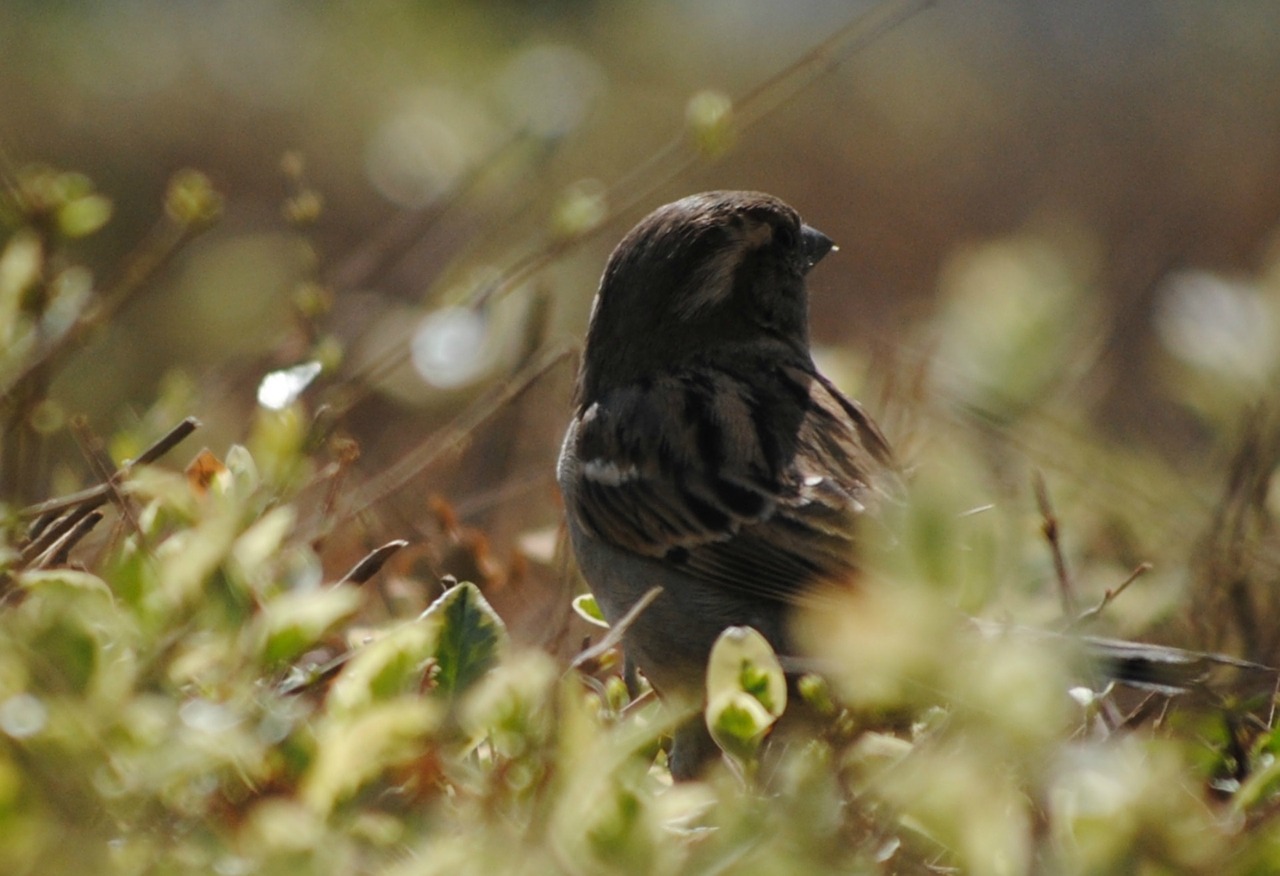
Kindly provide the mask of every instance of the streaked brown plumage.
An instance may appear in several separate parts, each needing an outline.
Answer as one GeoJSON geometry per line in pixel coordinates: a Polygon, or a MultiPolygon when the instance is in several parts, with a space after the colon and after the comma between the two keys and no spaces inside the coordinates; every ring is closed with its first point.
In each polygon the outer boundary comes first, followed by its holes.
{"type": "MultiPolygon", "coordinates": [[[[833,247],[829,238],[803,224],[795,211],[772,196],[751,192],[710,192],[668,204],[646,217],[619,244],[608,261],[593,310],[571,422],[557,467],[573,545],[585,578],[610,622],[616,622],[653,585],[664,592],[626,631],[626,653],[662,695],[698,698],[710,645],[727,625],[750,625],[760,630],[779,651],[787,652],[786,614],[821,585],[848,582],[856,569],[854,543],[858,520],[872,504],[892,464],[888,444],[868,416],[818,372],[810,356],[805,276],[833,247]]],[[[682,776],[694,773],[709,747],[699,725],[678,738],[673,770],[682,776]]]]}

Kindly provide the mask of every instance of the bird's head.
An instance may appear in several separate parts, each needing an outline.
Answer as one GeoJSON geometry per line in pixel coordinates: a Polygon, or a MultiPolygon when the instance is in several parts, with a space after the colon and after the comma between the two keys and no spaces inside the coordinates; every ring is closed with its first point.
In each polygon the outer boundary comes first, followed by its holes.
{"type": "Polygon", "coordinates": [[[795,210],[773,196],[757,192],[719,191],[690,196],[659,208],[639,222],[614,249],[604,272],[592,313],[580,390],[585,402],[616,386],[630,383],[695,357],[745,344],[769,343],[802,356],[808,356],[808,321],[805,276],[833,247],[831,239],[803,223],[795,210]]]}

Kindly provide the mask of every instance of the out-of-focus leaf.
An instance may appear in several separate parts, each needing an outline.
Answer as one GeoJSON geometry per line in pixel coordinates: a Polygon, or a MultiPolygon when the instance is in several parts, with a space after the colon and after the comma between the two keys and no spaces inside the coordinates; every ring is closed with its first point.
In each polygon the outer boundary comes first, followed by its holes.
{"type": "Polygon", "coordinates": [[[59,231],[68,238],[77,238],[90,235],[102,228],[110,219],[113,208],[110,200],[99,194],[87,194],[68,201],[57,210],[56,219],[59,231]]]}
{"type": "Polygon", "coordinates": [[[22,229],[10,236],[0,254],[0,338],[9,346],[14,340],[26,291],[39,281],[44,264],[44,249],[40,236],[30,229],[22,229]]]}
{"type": "Polygon", "coordinates": [[[708,701],[726,692],[740,691],[757,700],[767,713],[776,718],[785,711],[787,700],[787,687],[784,673],[772,648],[762,634],[750,627],[730,627],[721,634],[713,647],[707,670],[708,701]]]}
{"type": "Polygon", "coordinates": [[[938,599],[938,594],[905,578],[891,586],[869,586],[859,593],[840,594],[839,601],[821,610],[797,612],[794,633],[803,648],[832,667],[824,672],[842,703],[870,710],[889,710],[935,704],[942,679],[958,650],[954,614],[938,599]]]}
{"type": "MultiPolygon", "coordinates": [[[[105,650],[120,651],[126,646],[131,634],[128,619],[119,612],[106,585],[94,576],[70,570],[51,570],[24,574],[20,579],[28,595],[9,618],[13,624],[11,635],[17,636],[25,656],[39,655],[39,660],[29,664],[32,689],[91,696],[91,685],[103,664],[105,650]]],[[[132,667],[116,653],[111,662],[127,672],[132,667]]]]}
{"type": "Polygon", "coordinates": [[[673,728],[663,720],[672,718],[671,711],[658,708],[656,702],[644,710],[644,719],[611,726],[601,723],[601,715],[573,684],[561,684],[555,715],[558,733],[559,757],[555,762],[557,783],[560,787],[550,825],[549,839],[555,848],[557,859],[567,862],[572,873],[675,873],[683,850],[665,836],[652,786],[645,781],[657,734],[673,728]]]}
{"type": "Polygon", "coordinates": [[[204,173],[191,169],[177,171],[170,179],[165,201],[166,210],[171,219],[182,225],[200,226],[214,222],[221,214],[223,202],[222,197],[214,188],[212,182],[204,173]]]}
{"type": "Polygon", "coordinates": [[[740,690],[726,690],[710,700],[706,708],[705,718],[708,729],[717,745],[728,754],[740,760],[747,760],[754,756],[775,718],[756,698],[740,690]]]}
{"type": "Polygon", "coordinates": [[[899,763],[912,752],[913,746],[911,742],[884,733],[868,732],[859,737],[855,743],[844,754],[844,765],[854,770],[857,775],[871,781],[883,771],[891,768],[899,763]]]}
{"type": "Polygon", "coordinates": [[[341,621],[353,615],[361,607],[362,593],[356,588],[341,587],[318,590],[297,590],[284,593],[266,602],[255,620],[254,640],[262,643],[262,660],[270,666],[293,659],[307,650],[341,621]]]}
{"type": "Polygon", "coordinates": [[[723,750],[742,761],[754,755],[768,730],[786,708],[787,696],[786,680],[780,664],[767,640],[757,631],[748,627],[730,627],[721,634],[713,647],[707,670],[707,702],[705,720],[712,737],[723,750]]]}
{"type": "Polygon", "coordinates": [[[505,625],[474,584],[465,581],[452,587],[439,597],[424,613],[423,617],[440,624],[435,655],[439,670],[436,680],[439,689],[447,693],[456,693],[465,689],[494,664],[506,639],[505,625]]]}
{"type": "Polygon", "coordinates": [[[237,530],[237,511],[228,503],[218,503],[209,508],[195,527],[175,533],[156,548],[155,554],[161,570],[158,579],[160,587],[149,595],[148,607],[157,612],[167,612],[198,599],[214,571],[226,558],[234,543],[237,530]]]}
{"type": "Polygon", "coordinates": [[[830,685],[826,679],[816,674],[806,674],[798,679],[796,686],[797,692],[803,702],[817,713],[822,715],[829,716],[834,714],[837,708],[832,696],[830,685]]]}
{"type": "Polygon", "coordinates": [[[659,836],[648,801],[629,788],[617,788],[609,795],[600,800],[592,813],[594,817],[585,826],[586,847],[591,853],[590,863],[605,864],[609,869],[620,868],[637,873],[653,872],[659,836]]]}
{"type": "Polygon", "coordinates": [[[261,481],[257,466],[252,455],[246,447],[237,444],[230,447],[226,453],[225,462],[227,469],[231,472],[235,491],[238,496],[245,497],[257,491],[260,485],[261,481]]]}
{"type": "Polygon", "coordinates": [[[553,709],[550,702],[559,672],[549,657],[541,652],[530,652],[515,660],[505,661],[482,679],[467,694],[462,711],[463,724],[475,739],[487,735],[495,750],[508,757],[518,757],[534,744],[548,736],[553,709]]]}
{"type": "Polygon", "coordinates": [[[236,539],[231,552],[237,571],[248,581],[260,583],[267,566],[271,560],[277,557],[285,540],[292,530],[296,521],[296,512],[292,506],[284,505],[268,511],[236,539]]]}
{"type": "Polygon", "coordinates": [[[262,480],[276,490],[287,492],[299,483],[307,467],[307,459],[302,452],[307,435],[307,422],[299,405],[295,404],[279,410],[271,410],[259,407],[256,413],[249,445],[262,480]]]}
{"type": "Polygon", "coordinates": [[[599,180],[581,180],[571,186],[563,192],[553,214],[553,227],[556,234],[567,239],[573,239],[588,233],[598,226],[608,215],[606,196],[606,188],[599,180]]]}
{"type": "MultiPolygon", "coordinates": [[[[327,702],[331,710],[341,713],[358,711],[378,702],[417,692],[422,688],[424,672],[433,661],[438,630],[435,623],[421,616],[415,620],[401,624],[360,646],[334,682],[327,702]]],[[[355,588],[338,588],[357,592],[355,588]]]]}
{"type": "Polygon", "coordinates": [[[54,569],[29,571],[22,573],[17,582],[24,588],[32,592],[51,587],[58,586],[82,590],[93,591],[110,597],[111,591],[106,582],[96,575],[72,569],[54,569]]]}
{"type": "Polygon", "coordinates": [[[292,799],[270,798],[253,807],[243,833],[246,845],[261,855],[268,856],[283,853],[291,855],[303,854],[316,847],[323,837],[324,822],[313,809],[307,807],[292,799]]]}
{"type": "Polygon", "coordinates": [[[402,697],[370,707],[358,715],[347,718],[332,716],[317,729],[317,756],[302,785],[302,798],[314,810],[325,812],[391,767],[404,763],[422,754],[427,735],[437,727],[443,713],[439,703],[416,697],[402,697]]]}
{"type": "Polygon", "coordinates": [[[735,138],[733,107],[732,99],[722,92],[713,90],[701,90],[691,97],[686,108],[686,121],[694,143],[701,153],[709,157],[721,155],[731,147],[735,138]]]}
{"type": "Polygon", "coordinates": [[[144,465],[131,470],[128,477],[123,483],[123,492],[147,504],[143,513],[146,519],[141,521],[145,533],[154,534],[157,530],[156,525],[172,518],[171,512],[181,516],[186,522],[197,518],[196,497],[185,477],[157,466],[144,465]]]}

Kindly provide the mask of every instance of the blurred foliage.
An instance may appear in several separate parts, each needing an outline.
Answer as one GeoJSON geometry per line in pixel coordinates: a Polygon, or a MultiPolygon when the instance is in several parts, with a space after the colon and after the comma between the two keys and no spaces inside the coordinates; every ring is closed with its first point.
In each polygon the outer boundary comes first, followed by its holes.
{"type": "Polygon", "coordinates": [[[0,164],[0,861],[3,872],[768,873],[1265,873],[1280,869],[1275,732],[1269,691],[1146,699],[1096,684],[1069,643],[1012,635],[983,640],[956,623],[955,611],[1152,638],[1280,664],[1280,535],[1275,522],[1280,433],[1273,397],[1280,357],[1277,11],[1267,4],[939,2],[894,31],[844,31],[848,4],[554,4],[23,2],[0,5],[0,90],[8,95],[0,164]],[[905,486],[867,531],[867,590],[798,623],[820,672],[784,685],[779,660],[748,630],[721,640],[708,679],[707,725],[729,756],[705,781],[672,786],[660,747],[681,718],[626,690],[615,651],[569,666],[601,621],[589,597],[577,597],[556,546],[552,459],[568,411],[567,337],[577,337],[607,248],[630,219],[669,196],[723,185],[779,193],[842,246],[814,276],[814,332],[822,366],[881,418],[907,466],[905,486]],[[174,449],[164,436],[193,415],[208,450],[174,449]],[[1043,472],[1054,520],[1031,497],[1034,472],[1043,472]]]}
{"type": "MultiPolygon", "coordinates": [[[[730,628],[716,645],[708,672],[707,724],[731,758],[700,782],[672,787],[656,751],[673,721],[651,697],[629,704],[606,695],[606,686],[540,652],[517,647],[475,584],[453,584],[417,617],[378,619],[377,594],[359,581],[326,582],[299,523],[298,493],[289,480],[271,481],[243,446],[184,475],[141,465],[116,480],[121,521],[91,567],[63,564],[30,550],[40,534],[12,538],[0,567],[0,860],[6,873],[73,872],[705,873],[935,872],[940,866],[975,873],[1254,873],[1275,867],[1277,781],[1272,762],[1279,732],[1258,724],[1245,732],[1211,712],[1185,712],[1189,724],[1134,729],[1110,716],[1111,691],[1067,695],[1078,660],[1062,641],[1012,635],[984,641],[958,628],[930,585],[912,586],[906,574],[800,620],[827,681],[810,677],[798,687],[810,713],[802,729],[782,729],[792,712],[778,659],[754,630],[730,628]]],[[[265,413],[251,437],[274,428],[265,413]]],[[[300,456],[287,469],[314,468],[300,456]]],[[[68,496],[64,511],[87,501],[68,496]]]]}
{"type": "MultiPolygon", "coordinates": [[[[867,587],[796,619],[817,673],[788,684],[779,659],[754,629],[727,629],[708,666],[705,722],[726,756],[703,781],[672,786],[660,746],[679,721],[648,693],[631,700],[611,652],[568,666],[564,650],[515,640],[485,594],[523,586],[517,570],[497,568],[481,535],[463,526],[445,502],[435,504],[452,569],[471,568],[484,584],[436,581],[397,559],[407,542],[387,542],[337,578],[325,573],[325,543],[347,531],[379,494],[346,479],[360,452],[315,398],[321,363],[265,373],[243,444],[195,453],[183,473],[157,463],[200,424],[163,429],[161,417],[188,403],[192,389],[179,381],[137,426],[102,443],[79,417],[69,423],[98,486],[26,507],[7,501],[0,579],[0,860],[4,872],[439,873],[769,873],[894,872],[1257,873],[1280,866],[1270,690],[1226,692],[1153,704],[1096,684],[1071,639],[1009,634],[983,638],[961,625],[953,609],[1023,604],[1033,616],[1051,601],[1037,579],[1067,590],[1105,579],[1117,558],[1100,555],[1067,580],[1081,554],[1039,534],[1055,510],[972,504],[999,490],[1010,463],[983,454],[1045,418],[1071,346],[1046,327],[1068,321],[1073,286],[1039,244],[994,246],[956,270],[1004,272],[1006,283],[959,283],[960,309],[941,338],[966,365],[940,397],[975,408],[1022,396],[987,440],[917,450],[910,499],[891,504],[867,540],[867,587]],[[975,350],[974,308],[1001,323],[1001,346],[975,350]],[[1017,309],[1018,296],[1040,294],[1043,308],[1017,309]],[[1035,384],[1006,370],[1030,360],[1035,384]]],[[[10,237],[0,263],[9,301],[77,266],[67,248],[77,235],[44,220],[95,194],[84,178],[37,167],[44,197],[12,200],[10,237]]],[[[101,314],[101,293],[89,292],[54,326],[49,302],[6,309],[8,404],[8,434],[30,427],[61,338],[101,314]]],[[[1204,548],[1256,577],[1247,555],[1273,537],[1263,505],[1279,442],[1259,419],[1204,548]]],[[[220,198],[200,175],[184,171],[171,186],[157,255],[133,263],[156,264],[218,217],[220,198]]],[[[600,623],[591,599],[562,593],[547,617],[586,631],[600,623]]],[[[909,412],[921,442],[940,432],[936,409],[923,400],[909,412]]],[[[1087,503],[1088,492],[1068,498],[1069,522],[1108,516],[1087,503]]],[[[1090,613],[1114,622],[1129,592],[1090,613]]],[[[1091,450],[1099,465],[1122,465],[1124,451],[1091,450]]],[[[486,428],[484,412],[456,440],[486,428]]],[[[491,407],[517,397],[504,387],[491,407]]]]}

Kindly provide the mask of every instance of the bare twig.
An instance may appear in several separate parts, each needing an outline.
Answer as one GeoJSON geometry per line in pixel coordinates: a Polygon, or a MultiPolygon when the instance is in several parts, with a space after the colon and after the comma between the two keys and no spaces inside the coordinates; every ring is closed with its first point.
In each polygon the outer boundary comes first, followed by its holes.
{"type": "Polygon", "coordinates": [[[1141,562],[1122,583],[1115,588],[1106,590],[1100,602],[1095,606],[1081,613],[1068,625],[1068,629],[1075,628],[1093,620],[1135,581],[1152,569],[1152,564],[1148,562],[1141,562]]]}
{"type": "Polygon", "coordinates": [[[75,526],[53,545],[49,549],[35,564],[38,568],[65,565],[74,546],[102,520],[104,515],[98,511],[92,511],[83,517],[75,526]]]}
{"type": "Polygon", "coordinates": [[[450,424],[435,433],[376,478],[335,522],[340,522],[359,514],[403,488],[410,480],[445,454],[459,452],[469,443],[472,433],[490,417],[518,398],[539,379],[570,356],[571,349],[558,347],[546,351],[523,368],[510,379],[491,388],[450,424]]]}
{"type": "Polygon", "coordinates": [[[1069,576],[1061,544],[1059,523],[1051,504],[1046,484],[1043,476],[1038,470],[1033,473],[1033,487],[1039,510],[1042,517],[1042,532],[1050,546],[1064,614],[1068,619],[1077,615],[1077,602],[1072,583],[1069,576]]]}
{"type": "Polygon", "coordinates": [[[194,417],[187,417],[149,447],[134,460],[129,463],[130,467],[152,463],[167,453],[203,424],[194,417]]]}
{"type": "MultiPolygon", "coordinates": [[[[69,509],[88,504],[91,509],[105,503],[114,489],[109,483],[102,483],[92,487],[61,497],[26,507],[19,512],[19,516],[26,519],[39,518],[49,514],[59,514],[69,509]]],[[[117,481],[138,465],[150,463],[161,457],[202,425],[195,417],[188,417],[173,428],[134,460],[124,464],[110,478],[117,481]]]]}
{"type": "Polygon", "coordinates": [[[350,649],[341,652],[323,663],[304,666],[295,666],[287,677],[280,682],[277,690],[283,695],[290,695],[300,693],[331,678],[356,654],[358,649],[350,649]]]}
{"type": "Polygon", "coordinates": [[[96,501],[84,503],[42,530],[39,536],[31,541],[19,551],[19,565],[25,565],[46,552],[54,543],[58,541],[98,507],[107,501],[105,491],[96,501]]]}
{"type": "Polygon", "coordinates": [[[1141,724],[1153,715],[1159,709],[1166,708],[1169,700],[1169,695],[1156,692],[1150,692],[1117,724],[1117,729],[1131,729],[1141,724]]]}
{"type": "MultiPolygon", "coordinates": [[[[804,88],[932,5],[936,0],[887,0],[860,14],[784,68],[733,100],[736,125],[739,130],[747,129],[787,102],[804,88]]],[[[687,130],[682,130],[647,159],[611,185],[606,194],[606,203],[617,205],[605,220],[590,230],[572,238],[556,238],[516,263],[491,284],[478,290],[469,303],[478,307],[517,288],[557,258],[599,233],[611,220],[645,202],[662,186],[706,158],[696,147],[687,130]]]]}
{"type": "Polygon", "coordinates": [[[581,651],[570,664],[571,669],[577,669],[597,659],[620,643],[626,631],[661,594],[664,589],[656,585],[645,593],[616,624],[612,625],[605,635],[595,645],[581,651]]]}
{"type": "Polygon", "coordinates": [[[329,444],[336,459],[326,474],[329,482],[314,529],[319,533],[314,540],[313,547],[319,550],[324,541],[324,533],[328,531],[326,521],[330,520],[335,510],[351,469],[360,456],[360,448],[358,442],[348,438],[338,438],[329,444]]]}
{"type": "Polygon", "coordinates": [[[51,339],[12,376],[0,386],[0,404],[8,404],[16,397],[18,388],[38,373],[78,347],[93,330],[108,323],[183,246],[207,227],[206,223],[184,222],[167,217],[154,226],[125,262],[121,274],[116,281],[87,304],[63,333],[51,339]]]}
{"type": "Polygon", "coordinates": [[[1275,719],[1277,704],[1280,699],[1280,671],[1276,675],[1272,691],[1266,724],[1268,730],[1272,729],[1275,725],[1275,719]]]}
{"type": "Polygon", "coordinates": [[[129,511],[124,497],[118,490],[119,484],[136,465],[150,462],[158,458],[190,434],[200,425],[198,420],[188,417],[177,425],[134,460],[109,473],[110,461],[104,462],[94,448],[96,441],[83,427],[77,427],[77,435],[95,472],[104,481],[96,486],[68,495],[27,507],[19,512],[20,518],[33,519],[28,543],[20,549],[17,568],[24,568],[34,563],[38,566],[52,562],[55,556],[66,552],[96,525],[103,515],[94,512],[113,498],[137,533],[142,534],[136,520],[129,511]]]}
{"type": "Polygon", "coordinates": [[[58,514],[54,512],[47,512],[38,516],[30,525],[26,534],[26,542],[33,541],[41,536],[48,526],[53,523],[58,519],[58,514]]]}
{"type": "MultiPolygon", "coordinates": [[[[517,258],[494,279],[474,289],[464,303],[478,309],[513,292],[558,259],[604,232],[613,222],[651,200],[656,191],[710,156],[698,149],[689,131],[682,128],[644,160],[610,185],[602,198],[609,207],[607,217],[592,227],[570,237],[554,236],[517,258]]],[[[744,131],[780,107],[806,87],[932,5],[937,0],[886,0],[864,11],[800,56],[797,60],[737,97],[733,104],[736,129],[744,131]]],[[[393,369],[408,356],[407,346],[401,345],[370,365],[359,376],[365,386],[375,382],[372,376],[393,369]]]]}
{"type": "Polygon", "coordinates": [[[516,132],[490,150],[489,154],[474,163],[454,184],[427,207],[398,212],[360,240],[353,250],[344,254],[325,274],[324,281],[327,285],[345,289],[368,286],[394,262],[402,258],[473,191],[494,168],[527,145],[531,137],[525,132],[516,132]]]}
{"type": "Polygon", "coordinates": [[[119,480],[113,461],[105,451],[101,439],[90,429],[86,418],[82,416],[72,417],[70,425],[73,434],[94,475],[107,489],[109,497],[119,510],[122,517],[138,539],[140,545],[146,546],[145,536],[129,501],[119,491],[119,480]]]}

